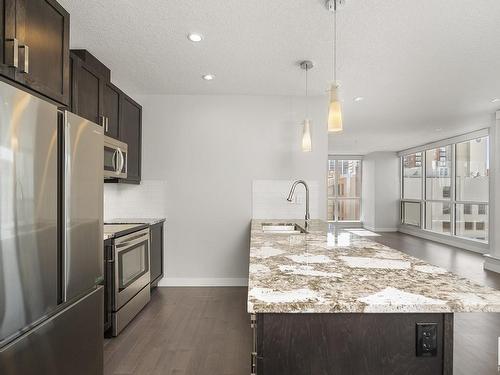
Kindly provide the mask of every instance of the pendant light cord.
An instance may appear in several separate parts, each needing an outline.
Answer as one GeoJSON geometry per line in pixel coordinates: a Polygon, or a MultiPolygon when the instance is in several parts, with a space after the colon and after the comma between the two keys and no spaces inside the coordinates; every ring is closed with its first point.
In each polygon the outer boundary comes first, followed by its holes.
{"type": "Polygon", "coordinates": [[[333,41],[333,79],[335,85],[336,83],[336,74],[337,56],[336,52],[337,48],[337,0],[334,0],[333,24],[333,32],[334,36],[333,41]]]}
{"type": "Polygon", "coordinates": [[[305,88],[306,106],[306,118],[308,118],[308,68],[306,65],[305,72],[305,88]]]}

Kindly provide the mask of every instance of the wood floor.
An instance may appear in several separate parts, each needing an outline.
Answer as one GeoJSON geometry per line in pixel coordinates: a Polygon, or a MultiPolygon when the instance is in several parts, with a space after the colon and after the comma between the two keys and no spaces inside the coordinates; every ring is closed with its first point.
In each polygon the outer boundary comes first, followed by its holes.
{"type": "Polygon", "coordinates": [[[246,312],[246,288],[227,287],[223,288],[158,288],[153,291],[151,301],[117,338],[105,340],[104,353],[104,371],[105,375],[227,375],[249,375],[250,364],[251,333],[248,316],[246,312]]]}
{"type": "MultiPolygon", "coordinates": [[[[251,334],[246,307],[246,288],[158,288],[153,292],[151,301],[146,307],[122,333],[119,337],[105,341],[105,375],[250,375],[249,361],[251,346],[251,334]]],[[[475,313],[471,314],[455,314],[454,375],[497,375],[497,342],[500,335],[500,314],[475,313]]],[[[450,270],[478,282],[500,289],[500,274],[482,270],[483,256],[477,254],[400,233],[387,233],[372,239],[450,270]]]]}

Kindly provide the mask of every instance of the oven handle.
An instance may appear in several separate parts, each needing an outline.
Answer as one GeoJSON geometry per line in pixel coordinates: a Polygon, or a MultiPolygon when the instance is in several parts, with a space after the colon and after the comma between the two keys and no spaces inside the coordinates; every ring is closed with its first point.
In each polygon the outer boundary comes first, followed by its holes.
{"type": "Polygon", "coordinates": [[[123,242],[116,244],[115,243],[116,252],[118,253],[134,245],[147,241],[149,241],[149,233],[141,233],[137,235],[129,238],[128,238],[123,242]]]}

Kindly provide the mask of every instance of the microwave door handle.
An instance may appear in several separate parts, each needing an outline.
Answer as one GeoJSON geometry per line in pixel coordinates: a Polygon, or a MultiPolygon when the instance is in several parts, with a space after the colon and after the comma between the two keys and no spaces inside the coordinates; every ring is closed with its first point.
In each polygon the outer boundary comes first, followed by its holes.
{"type": "Polygon", "coordinates": [[[115,172],[116,174],[117,172],[117,166],[116,159],[117,155],[117,151],[116,149],[113,153],[112,160],[112,166],[115,172]]]}
{"type": "Polygon", "coordinates": [[[125,162],[123,153],[121,149],[118,149],[119,154],[120,158],[119,171],[117,171],[121,174],[123,170],[124,164],[125,162]]]}

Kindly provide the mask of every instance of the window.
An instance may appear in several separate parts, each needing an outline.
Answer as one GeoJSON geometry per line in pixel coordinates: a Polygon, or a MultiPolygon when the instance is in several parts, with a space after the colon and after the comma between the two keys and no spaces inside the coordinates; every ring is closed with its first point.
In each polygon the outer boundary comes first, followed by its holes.
{"type": "Polygon", "coordinates": [[[402,220],[404,224],[420,227],[421,223],[421,206],[420,202],[403,202],[402,206],[402,210],[403,218],[402,220]]]}
{"type": "Polygon", "coordinates": [[[478,205],[478,215],[486,215],[486,208],[487,206],[483,204],[479,204],[481,205],[478,205]]]}
{"type": "Polygon", "coordinates": [[[472,205],[470,204],[464,204],[463,206],[464,214],[469,215],[473,214],[472,213],[472,205]]]}
{"type": "Polygon", "coordinates": [[[480,218],[478,214],[472,214],[475,212],[479,212],[479,205],[471,205],[456,203],[456,224],[455,231],[457,236],[472,239],[481,240],[485,240],[489,237],[487,231],[488,227],[487,206],[485,205],[486,212],[480,218]],[[471,213],[466,213],[466,206],[471,206],[470,211],[471,213]]]}
{"type": "Polygon", "coordinates": [[[451,146],[447,146],[426,151],[426,173],[425,177],[426,185],[426,200],[437,200],[450,199],[451,183],[451,146]]]}
{"type": "Polygon", "coordinates": [[[432,231],[446,234],[450,234],[450,228],[444,225],[445,222],[449,223],[451,221],[450,210],[450,202],[426,202],[426,219],[425,228],[432,231]]]}
{"type": "Polygon", "coordinates": [[[489,160],[488,156],[489,150],[488,137],[484,137],[456,144],[456,193],[457,201],[480,202],[488,202],[489,189],[489,160]]]}
{"type": "Polygon", "coordinates": [[[335,221],[360,221],[361,199],[361,159],[343,159],[330,157],[328,163],[328,220],[335,221]]]}
{"type": "Polygon", "coordinates": [[[443,198],[451,198],[451,190],[450,186],[447,186],[443,187],[443,198]]]}
{"type": "Polygon", "coordinates": [[[444,223],[443,221],[443,231],[450,232],[451,228],[451,223],[449,221],[445,221],[444,223]]]}
{"type": "Polygon", "coordinates": [[[422,199],[422,153],[418,152],[420,153],[411,154],[403,157],[403,199],[422,199]]]}
{"type": "Polygon", "coordinates": [[[459,137],[460,141],[445,144],[415,152],[401,155],[401,223],[441,234],[488,242],[488,226],[489,167],[489,139],[485,132],[480,132],[482,136],[464,141],[465,137],[459,137]]]}

